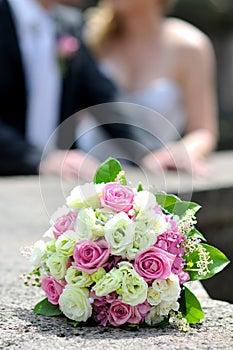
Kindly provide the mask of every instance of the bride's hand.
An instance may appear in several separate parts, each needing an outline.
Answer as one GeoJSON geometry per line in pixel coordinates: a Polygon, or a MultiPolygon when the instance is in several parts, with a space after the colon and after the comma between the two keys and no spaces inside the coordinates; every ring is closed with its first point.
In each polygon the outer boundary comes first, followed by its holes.
{"type": "Polygon", "coordinates": [[[208,176],[211,172],[211,167],[207,163],[203,157],[197,156],[193,154],[188,153],[183,144],[179,142],[177,142],[166,146],[168,147],[150,153],[143,158],[142,163],[143,166],[150,171],[156,173],[161,172],[164,170],[179,170],[198,176],[208,176]]]}
{"type": "Polygon", "coordinates": [[[39,170],[40,174],[55,175],[70,179],[74,179],[80,177],[84,178],[86,180],[92,180],[96,170],[98,166],[98,162],[93,158],[78,150],[73,150],[67,151],[61,150],[57,150],[50,154],[41,162],[39,170]]]}

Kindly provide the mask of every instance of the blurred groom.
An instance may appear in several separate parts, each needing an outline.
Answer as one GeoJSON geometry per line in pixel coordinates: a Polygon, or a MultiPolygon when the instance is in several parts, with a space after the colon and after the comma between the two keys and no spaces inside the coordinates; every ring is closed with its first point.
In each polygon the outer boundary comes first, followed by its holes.
{"type": "MultiPolygon", "coordinates": [[[[75,177],[79,171],[85,155],[78,150],[70,150],[64,161],[65,151],[59,150],[56,144],[40,165],[42,151],[51,134],[60,123],[79,109],[104,102],[112,101],[115,91],[113,85],[99,72],[90,54],[80,41],[75,41],[80,33],[80,12],[70,8],[54,6],[61,1],[49,0],[0,0],[0,138],[0,175],[15,175],[36,174],[40,171],[45,174],[60,174],[62,165],[63,175],[67,177],[75,177]],[[57,52],[57,38],[63,35],[72,35],[72,43],[75,50],[73,59],[64,62],[69,65],[63,74],[59,66],[57,52]],[[70,84],[75,87],[73,94],[68,94],[70,84]],[[86,100],[81,100],[83,95],[86,100]]],[[[89,160],[83,175],[91,176],[98,164],[93,160],[89,160]]]]}

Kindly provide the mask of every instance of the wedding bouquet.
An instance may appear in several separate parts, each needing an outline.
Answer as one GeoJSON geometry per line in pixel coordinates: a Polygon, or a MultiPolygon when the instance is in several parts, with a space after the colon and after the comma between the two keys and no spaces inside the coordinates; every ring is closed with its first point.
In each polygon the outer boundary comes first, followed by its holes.
{"type": "Polygon", "coordinates": [[[201,208],[197,203],[181,201],[177,196],[163,193],[153,193],[139,185],[137,189],[129,185],[120,164],[117,160],[110,158],[100,166],[96,173],[93,183],[87,183],[73,189],[64,206],[53,215],[50,222],[51,226],[44,236],[46,238],[35,243],[30,252],[30,258],[34,268],[26,277],[25,285],[41,286],[47,297],[35,306],[34,313],[49,316],[65,315],[71,325],[76,326],[80,323],[95,323],[104,326],[111,325],[117,327],[162,326],[174,321],[185,328],[188,324],[198,323],[204,316],[198,298],[186,287],[185,282],[210,278],[224,268],[229,262],[225,255],[217,249],[202,242],[206,240],[195,227],[196,221],[195,214],[201,208]]]}

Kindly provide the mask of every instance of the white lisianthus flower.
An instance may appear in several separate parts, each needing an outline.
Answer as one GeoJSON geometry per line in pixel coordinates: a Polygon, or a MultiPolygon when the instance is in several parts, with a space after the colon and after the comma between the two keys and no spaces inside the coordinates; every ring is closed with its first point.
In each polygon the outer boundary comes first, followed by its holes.
{"type": "Polygon", "coordinates": [[[33,247],[30,259],[30,261],[35,267],[39,265],[40,265],[41,261],[44,256],[46,249],[46,245],[44,241],[42,240],[36,241],[33,247]]]}
{"type": "Polygon", "coordinates": [[[110,272],[106,274],[99,280],[97,282],[94,286],[93,289],[95,291],[96,295],[101,297],[110,294],[110,293],[119,289],[121,285],[122,281],[122,276],[123,278],[121,271],[115,268],[113,268],[110,272]]]}
{"type": "Polygon", "coordinates": [[[89,299],[89,290],[86,288],[78,288],[74,285],[68,284],[64,289],[59,299],[59,303],[61,310],[65,316],[72,320],[79,322],[86,322],[91,315],[92,313],[92,308],[89,299]]]}
{"type": "Polygon", "coordinates": [[[75,209],[79,209],[83,208],[92,207],[93,209],[100,208],[101,204],[100,203],[100,197],[102,193],[103,184],[86,183],[85,185],[75,187],[71,192],[70,196],[67,197],[66,201],[68,206],[75,209]]]}
{"type": "Polygon", "coordinates": [[[177,301],[180,295],[181,290],[178,276],[172,273],[171,273],[168,279],[164,280],[156,280],[152,283],[152,287],[156,292],[161,294],[161,301],[165,302],[169,302],[171,303],[177,301]]]}
{"type": "Polygon", "coordinates": [[[133,206],[136,212],[140,212],[141,211],[146,212],[144,211],[149,211],[154,207],[158,205],[157,201],[155,197],[151,192],[145,190],[143,191],[137,192],[137,193],[134,198],[134,201],[133,206]]]}
{"type": "Polygon", "coordinates": [[[90,275],[89,276],[91,277],[92,281],[96,283],[105,275],[106,275],[106,271],[103,267],[99,267],[97,271],[90,275]]]}
{"type": "Polygon", "coordinates": [[[93,281],[90,275],[84,272],[78,270],[71,266],[71,267],[68,268],[65,278],[68,284],[72,284],[76,286],[81,288],[88,287],[93,283],[93,281]]]}
{"type": "Polygon", "coordinates": [[[78,241],[82,239],[86,239],[93,240],[97,237],[99,236],[103,236],[104,232],[102,226],[98,225],[96,225],[96,218],[94,210],[91,208],[84,208],[79,211],[74,228],[77,233],[78,241]]]}
{"type": "Polygon", "coordinates": [[[46,256],[48,257],[56,252],[56,240],[54,239],[51,240],[46,243],[46,256]]]}
{"type": "Polygon", "coordinates": [[[145,319],[145,323],[149,325],[154,325],[158,324],[164,320],[164,317],[159,315],[157,311],[157,310],[156,306],[155,306],[151,308],[149,313],[146,317],[145,319]]]}
{"type": "Polygon", "coordinates": [[[147,300],[149,304],[153,306],[150,311],[149,315],[146,316],[145,322],[150,325],[156,324],[162,321],[168,315],[171,310],[175,311],[179,311],[179,304],[177,301],[180,295],[181,289],[179,283],[179,279],[177,275],[171,273],[169,277],[165,280],[154,280],[151,287],[148,290],[147,300]]]}
{"type": "Polygon", "coordinates": [[[78,235],[79,240],[86,238],[87,239],[92,240],[94,237],[92,230],[92,227],[95,225],[96,219],[94,210],[91,208],[84,208],[79,211],[74,228],[78,235]]]}
{"type": "Polygon", "coordinates": [[[122,282],[121,287],[117,292],[122,298],[122,302],[134,306],[144,303],[147,297],[148,287],[147,283],[146,282],[135,270],[132,264],[131,264],[127,262],[122,262],[120,263],[119,264],[119,270],[122,274],[122,282]]]}
{"type": "Polygon", "coordinates": [[[160,316],[168,316],[168,315],[171,310],[176,311],[180,310],[179,309],[179,303],[177,301],[169,302],[162,301],[159,305],[155,306],[156,310],[156,313],[160,316]]]}
{"type": "Polygon", "coordinates": [[[74,250],[74,246],[78,239],[78,237],[77,233],[71,230],[64,232],[58,239],[57,239],[55,244],[56,248],[56,251],[62,255],[63,256],[68,257],[73,255],[74,250]]]}
{"type": "Polygon", "coordinates": [[[65,275],[67,270],[67,266],[68,258],[58,253],[54,253],[54,254],[50,256],[46,262],[46,264],[49,269],[51,274],[54,278],[59,280],[65,277],[65,275]]]}
{"type": "Polygon", "coordinates": [[[171,273],[168,279],[164,280],[154,280],[151,287],[148,289],[148,293],[147,300],[149,304],[154,306],[153,311],[153,316],[156,312],[157,316],[167,316],[171,310],[177,311],[179,308],[179,304],[177,301],[180,295],[181,289],[179,283],[179,279],[177,275],[171,273]]]}
{"type": "Polygon", "coordinates": [[[151,192],[147,191],[140,191],[134,198],[134,207],[136,214],[136,222],[142,223],[147,226],[146,230],[153,232],[157,236],[161,234],[167,230],[169,226],[169,224],[165,216],[158,205],[156,198],[151,192]]]}
{"type": "Polygon", "coordinates": [[[125,257],[127,250],[131,248],[133,243],[134,233],[134,222],[128,217],[126,213],[120,212],[107,222],[105,226],[105,238],[111,247],[111,253],[114,255],[125,257]]]}
{"type": "Polygon", "coordinates": [[[135,228],[133,242],[132,248],[128,248],[126,255],[129,260],[133,260],[139,251],[143,250],[152,246],[156,243],[157,236],[154,231],[150,226],[148,227],[145,222],[137,221],[135,223],[135,228]]]}
{"type": "Polygon", "coordinates": [[[51,225],[55,225],[54,224],[57,220],[58,219],[63,216],[68,215],[71,210],[67,206],[63,205],[65,206],[60,207],[55,211],[51,217],[50,222],[51,225]]]}
{"type": "Polygon", "coordinates": [[[112,211],[106,208],[97,208],[95,212],[96,218],[100,223],[104,224],[116,214],[112,211]]]}
{"type": "Polygon", "coordinates": [[[159,292],[151,287],[149,287],[148,290],[147,301],[148,301],[150,305],[155,306],[156,306],[160,303],[162,299],[161,298],[161,292],[159,292]]]}
{"type": "Polygon", "coordinates": [[[157,236],[167,231],[169,224],[167,220],[166,221],[166,217],[162,212],[161,214],[157,213],[152,209],[151,210],[139,212],[136,217],[136,222],[142,223],[146,225],[148,230],[152,232],[157,236]]]}

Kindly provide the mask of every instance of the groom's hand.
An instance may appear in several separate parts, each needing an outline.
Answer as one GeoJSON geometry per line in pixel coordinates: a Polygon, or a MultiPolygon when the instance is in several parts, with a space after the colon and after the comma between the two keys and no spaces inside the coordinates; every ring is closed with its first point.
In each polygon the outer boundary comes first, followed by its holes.
{"type": "Polygon", "coordinates": [[[50,154],[41,162],[39,170],[39,174],[51,175],[55,175],[70,179],[74,179],[80,177],[86,180],[92,180],[96,170],[99,164],[95,159],[79,150],[73,150],[67,151],[61,150],[57,150],[50,154]]]}

